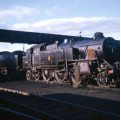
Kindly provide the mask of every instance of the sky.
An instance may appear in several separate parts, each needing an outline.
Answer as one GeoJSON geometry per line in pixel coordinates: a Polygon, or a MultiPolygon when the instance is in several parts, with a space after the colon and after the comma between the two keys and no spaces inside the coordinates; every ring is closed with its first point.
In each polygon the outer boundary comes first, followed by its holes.
{"type": "MultiPolygon", "coordinates": [[[[81,31],[81,35],[85,37],[93,37],[94,32],[103,32],[105,37],[112,37],[117,40],[121,39],[120,38],[120,0],[0,0],[0,29],[8,29],[15,30],[28,31],[35,32],[48,33],[57,34],[70,35],[79,36],[81,31]]],[[[29,48],[31,46],[30,45],[2,43],[0,43],[0,51],[8,51],[23,50],[23,45],[25,48],[25,50],[29,48]]]]}

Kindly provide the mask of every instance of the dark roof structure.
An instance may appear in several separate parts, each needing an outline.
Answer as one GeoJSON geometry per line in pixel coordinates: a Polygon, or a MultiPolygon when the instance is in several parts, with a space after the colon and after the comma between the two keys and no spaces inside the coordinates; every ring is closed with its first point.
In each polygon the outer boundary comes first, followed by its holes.
{"type": "Polygon", "coordinates": [[[34,44],[38,44],[42,43],[51,44],[56,42],[54,41],[58,41],[60,43],[64,41],[64,39],[73,40],[71,39],[75,40],[79,40],[88,39],[90,38],[75,36],[60,35],[54,34],[42,33],[32,32],[18,31],[12,30],[0,29],[0,42],[16,43],[21,43],[34,44]]]}

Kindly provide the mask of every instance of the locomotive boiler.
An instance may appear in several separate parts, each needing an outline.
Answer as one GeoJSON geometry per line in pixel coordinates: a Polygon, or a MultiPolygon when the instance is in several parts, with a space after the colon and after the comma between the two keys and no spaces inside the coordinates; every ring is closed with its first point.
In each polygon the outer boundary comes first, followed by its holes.
{"type": "MultiPolygon", "coordinates": [[[[96,32],[93,38],[94,39],[80,40],[75,40],[77,41],[69,40],[71,41],[66,40],[62,43],[58,44],[58,42],[51,44],[44,43],[36,45],[32,47],[26,51],[26,56],[23,57],[23,69],[27,71],[26,76],[27,80],[32,80],[30,79],[39,80],[41,76],[42,78],[43,76],[44,81],[48,82],[51,80],[55,80],[60,83],[65,82],[63,81],[69,82],[73,84],[73,87],[78,87],[79,84],[86,82],[90,80],[96,80],[98,85],[102,87],[103,87],[112,82],[113,77],[115,71],[119,72],[119,67],[117,67],[115,67],[115,63],[119,65],[119,54],[120,56],[119,44],[117,44],[117,41],[110,37],[105,38],[102,33],[96,32]]],[[[117,79],[113,80],[116,84],[118,83],[119,79],[115,78],[117,79]]]]}

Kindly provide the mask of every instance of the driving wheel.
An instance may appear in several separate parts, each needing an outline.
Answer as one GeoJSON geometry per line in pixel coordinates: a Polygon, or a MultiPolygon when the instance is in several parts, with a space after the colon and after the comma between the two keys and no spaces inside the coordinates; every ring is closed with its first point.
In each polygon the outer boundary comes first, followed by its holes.
{"type": "Polygon", "coordinates": [[[51,76],[50,75],[50,70],[43,70],[42,72],[42,76],[45,82],[46,80],[46,82],[50,81],[51,76]]]}
{"type": "Polygon", "coordinates": [[[26,73],[26,78],[27,80],[31,80],[32,76],[32,73],[29,69],[26,73]]]}
{"type": "Polygon", "coordinates": [[[36,74],[35,72],[35,76],[33,77],[35,77],[35,81],[38,81],[40,79],[40,75],[38,71],[36,74]]]}
{"type": "Polygon", "coordinates": [[[65,78],[65,72],[63,71],[56,71],[55,73],[55,77],[58,83],[60,83],[64,82],[65,78]]]}

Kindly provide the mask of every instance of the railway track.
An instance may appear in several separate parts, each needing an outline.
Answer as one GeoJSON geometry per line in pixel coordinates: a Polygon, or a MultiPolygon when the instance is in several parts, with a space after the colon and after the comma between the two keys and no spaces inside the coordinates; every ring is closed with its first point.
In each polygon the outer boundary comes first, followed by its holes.
{"type": "Polygon", "coordinates": [[[39,120],[39,119],[25,114],[18,112],[15,111],[7,108],[0,107],[0,115],[1,113],[0,118],[2,120],[9,120],[7,119],[12,120],[39,120]]]}
{"type": "Polygon", "coordinates": [[[14,111],[19,112],[26,115],[31,116],[34,118],[45,120],[47,119],[54,120],[92,120],[119,120],[120,118],[121,117],[117,114],[112,113],[104,111],[97,109],[91,108],[87,106],[80,105],[55,99],[43,96],[40,96],[31,94],[24,92],[13,90],[12,89],[0,88],[0,107],[6,107],[6,109],[11,109],[14,111]]]}

